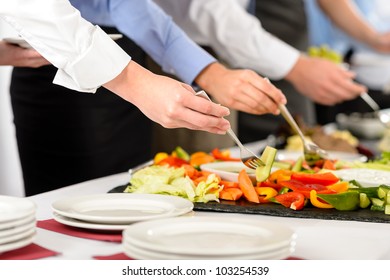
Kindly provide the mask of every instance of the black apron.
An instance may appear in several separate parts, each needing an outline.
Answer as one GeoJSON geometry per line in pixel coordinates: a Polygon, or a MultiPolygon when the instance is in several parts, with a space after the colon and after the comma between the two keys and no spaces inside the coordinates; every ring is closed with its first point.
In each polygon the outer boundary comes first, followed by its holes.
{"type": "MultiPolygon", "coordinates": [[[[45,66],[37,69],[27,68],[13,68],[10,92],[18,147],[23,175],[25,190],[25,194],[28,196],[84,181],[125,171],[134,166],[150,159],[151,143],[151,121],[146,117],[134,106],[104,88],[100,88],[95,94],[78,92],[56,85],[52,83],[57,69],[52,66],[45,66]]],[[[132,56],[133,60],[140,64],[145,65],[146,55],[136,44],[124,38],[117,41],[120,46],[132,56]]],[[[107,33],[118,33],[117,29],[109,28],[104,28],[107,33]]]]}

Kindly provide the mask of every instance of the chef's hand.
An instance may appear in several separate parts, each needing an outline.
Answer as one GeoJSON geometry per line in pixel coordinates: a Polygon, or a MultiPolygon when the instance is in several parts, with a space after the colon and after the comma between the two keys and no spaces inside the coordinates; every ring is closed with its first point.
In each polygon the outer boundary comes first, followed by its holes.
{"type": "Polygon", "coordinates": [[[50,64],[46,59],[41,56],[38,52],[33,49],[26,49],[0,40],[0,65],[5,65],[19,67],[28,67],[35,68],[50,64]]]}
{"type": "Polygon", "coordinates": [[[213,96],[216,101],[221,104],[230,108],[253,114],[267,114],[265,113],[279,114],[278,103],[286,104],[286,99],[282,92],[260,76],[251,70],[234,70],[228,69],[221,64],[216,62],[209,65],[196,77],[195,82],[208,93],[213,96]]]}
{"type": "Polygon", "coordinates": [[[366,87],[353,81],[355,74],[333,62],[325,59],[307,57],[302,54],[291,71],[286,75],[285,79],[292,83],[299,92],[317,103],[324,105],[334,105],[341,102],[354,99],[360,95],[363,92],[367,91],[366,87]]]}
{"type": "Polygon", "coordinates": [[[210,102],[202,98],[196,97],[194,91],[190,86],[164,76],[156,75],[142,67],[132,60],[128,66],[124,69],[120,75],[104,85],[108,89],[135,105],[149,118],[167,128],[187,128],[195,130],[201,130],[224,135],[230,126],[230,122],[222,118],[230,114],[229,109],[220,105],[210,102]]]}

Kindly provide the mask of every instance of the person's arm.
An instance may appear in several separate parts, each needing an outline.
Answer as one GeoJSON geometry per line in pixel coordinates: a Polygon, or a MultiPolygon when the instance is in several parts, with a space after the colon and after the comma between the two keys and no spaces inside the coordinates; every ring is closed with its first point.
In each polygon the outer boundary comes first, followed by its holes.
{"type": "Polygon", "coordinates": [[[200,45],[210,46],[223,61],[226,61],[229,66],[236,68],[246,68],[251,69],[268,77],[275,80],[282,79],[291,69],[298,58],[299,54],[297,50],[275,37],[264,29],[258,19],[247,12],[246,7],[249,1],[245,0],[181,0],[179,4],[174,0],[155,0],[167,13],[171,15],[177,24],[193,39],[200,45]]]}
{"type": "Polygon", "coordinates": [[[166,127],[182,127],[207,131],[217,133],[225,133],[230,126],[229,122],[222,117],[229,115],[229,109],[195,96],[193,91],[189,86],[172,79],[152,74],[131,60],[129,56],[99,28],[94,26],[82,18],[77,10],[72,7],[68,1],[64,0],[41,1],[37,0],[12,0],[9,4],[0,6],[0,15],[15,28],[24,39],[54,65],[60,69],[57,76],[62,85],[84,91],[92,91],[102,85],[124,99],[137,105],[148,117],[166,127]]]}
{"type": "Polygon", "coordinates": [[[297,90],[303,95],[320,104],[327,105],[334,105],[343,101],[355,99],[357,97],[363,92],[367,91],[366,87],[353,81],[355,77],[354,73],[345,69],[333,62],[322,58],[313,58],[302,54],[290,72],[286,75],[285,79],[292,83],[297,90]]]}
{"type": "Polygon", "coordinates": [[[116,93],[126,100],[134,104],[149,118],[167,128],[172,128],[183,127],[191,129],[208,131],[213,133],[224,134],[230,126],[229,122],[221,117],[227,116],[230,112],[227,108],[208,101],[202,98],[195,96],[192,88],[188,85],[164,76],[156,75],[140,66],[136,62],[132,61],[118,77],[103,86],[116,93]]]}
{"type": "MultiPolygon", "coordinates": [[[[192,85],[196,84],[213,96],[217,102],[235,109],[257,114],[272,113],[278,113],[277,103],[285,103],[284,95],[275,87],[264,82],[260,76],[249,70],[231,70],[224,67],[213,57],[195,43],[178,27],[166,13],[153,2],[149,0],[138,1],[134,0],[123,1],[119,0],[103,1],[95,1],[92,6],[91,3],[79,0],[71,0],[72,4],[81,11],[82,15],[92,22],[103,25],[114,26],[122,33],[134,41],[142,48],[162,67],[165,72],[176,75],[180,79],[192,85]]],[[[177,5],[183,2],[176,2],[177,5]]]]}
{"type": "Polygon", "coordinates": [[[0,6],[0,15],[36,50],[51,63],[58,68],[55,83],[77,90],[93,92],[104,83],[112,79],[121,72],[129,62],[131,58],[122,50],[98,27],[91,24],[81,17],[79,12],[67,1],[61,0],[48,1],[30,0],[14,0],[0,6]]]}
{"type": "Polygon", "coordinates": [[[33,49],[29,49],[23,48],[0,40],[0,65],[6,66],[25,67],[30,67],[34,68],[49,64],[50,64],[46,59],[41,56],[38,52],[33,49]]]}
{"type": "Polygon", "coordinates": [[[380,33],[375,30],[364,18],[352,0],[317,0],[320,7],[329,18],[340,28],[350,36],[366,44],[376,50],[382,52],[390,52],[390,31],[385,33],[380,33]]]}
{"type": "MultiPolygon", "coordinates": [[[[300,93],[321,104],[331,105],[354,98],[367,88],[350,81],[354,74],[341,68],[335,64],[321,59],[308,58],[297,50],[264,30],[259,20],[246,11],[247,0],[180,0],[181,6],[176,0],[154,0],[173,16],[174,20],[198,43],[209,46],[231,66],[252,69],[273,79],[285,79],[293,84],[300,93]]],[[[235,94],[229,101],[242,105],[256,104],[257,108],[262,106],[253,101],[253,96],[235,94]],[[246,99],[245,104],[239,103],[246,99]]],[[[207,68],[221,77],[221,67],[215,66],[207,68]]],[[[216,84],[215,80],[204,78],[212,86],[216,84]]],[[[263,102],[264,106],[272,106],[272,103],[263,102]]],[[[252,73],[245,73],[253,77],[252,73]]],[[[224,89],[229,92],[229,87],[224,89]]]]}

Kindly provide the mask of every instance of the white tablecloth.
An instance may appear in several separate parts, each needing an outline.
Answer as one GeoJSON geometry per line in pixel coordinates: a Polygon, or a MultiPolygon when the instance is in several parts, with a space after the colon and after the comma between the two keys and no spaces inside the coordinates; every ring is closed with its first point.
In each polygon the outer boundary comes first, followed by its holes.
{"type": "MultiPolygon", "coordinates": [[[[291,218],[257,215],[234,214],[210,212],[194,212],[195,216],[249,216],[255,219],[279,222],[289,226],[297,232],[297,242],[294,256],[306,259],[325,259],[329,260],[342,259],[390,259],[390,224],[362,222],[291,218]]],[[[47,259],[91,259],[95,255],[108,255],[121,252],[121,245],[117,243],[96,241],[69,236],[38,228],[38,234],[34,243],[62,253],[56,256],[47,259]]],[[[37,206],[37,219],[40,220],[52,218],[51,203],[62,198],[90,194],[98,194],[105,193],[114,187],[127,183],[129,179],[129,173],[119,174],[85,182],[45,193],[29,197],[37,206]]]]}

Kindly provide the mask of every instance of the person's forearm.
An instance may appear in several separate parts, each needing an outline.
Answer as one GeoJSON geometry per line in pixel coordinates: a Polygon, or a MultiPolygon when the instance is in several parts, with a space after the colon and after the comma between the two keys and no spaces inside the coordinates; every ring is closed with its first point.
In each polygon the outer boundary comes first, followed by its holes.
{"type": "Polygon", "coordinates": [[[0,7],[0,15],[36,50],[55,66],[59,69],[54,82],[65,87],[81,91],[93,92],[104,83],[112,79],[121,72],[130,60],[130,57],[105,34],[102,30],[83,19],[78,11],[65,0],[48,1],[32,0],[14,0],[0,7]]]}
{"type": "Polygon", "coordinates": [[[223,118],[229,114],[229,110],[227,108],[196,96],[194,90],[188,85],[164,76],[154,74],[148,70],[142,67],[132,60],[119,75],[112,80],[104,84],[105,87],[119,96],[135,105],[149,118],[167,128],[174,128],[183,127],[217,133],[224,134],[230,126],[229,122],[223,118]]]}
{"type": "Polygon", "coordinates": [[[226,62],[230,67],[237,68],[248,68],[274,79],[281,79],[292,67],[298,58],[299,52],[293,48],[272,35],[262,28],[260,21],[255,17],[248,13],[245,5],[249,1],[235,0],[224,0],[222,4],[220,0],[200,0],[184,1],[188,7],[183,3],[179,4],[174,0],[154,0],[169,14],[170,14],[178,25],[186,31],[189,36],[199,44],[211,47],[222,61],[226,62]]]}
{"type": "Polygon", "coordinates": [[[358,9],[355,5],[351,0],[317,0],[319,5],[326,15],[340,28],[345,32],[354,38],[371,46],[375,45],[377,40],[378,34],[375,30],[363,17],[358,9]]]}

